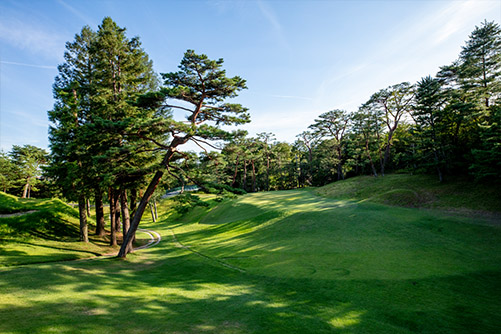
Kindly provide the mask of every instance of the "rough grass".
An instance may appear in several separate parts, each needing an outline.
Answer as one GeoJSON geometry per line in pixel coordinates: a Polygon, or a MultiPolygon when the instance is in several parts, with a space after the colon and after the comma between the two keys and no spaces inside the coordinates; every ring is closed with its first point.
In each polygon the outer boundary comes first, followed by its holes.
{"type": "Polygon", "coordinates": [[[374,203],[321,197],[308,190],[293,191],[250,194],[209,208],[195,208],[183,217],[172,214],[170,200],[161,204],[161,221],[142,225],[160,232],[164,240],[154,248],[129,255],[126,261],[114,259],[0,269],[0,333],[352,333],[496,333],[501,323],[501,230],[482,218],[453,216],[435,211],[393,207],[374,203]]]}

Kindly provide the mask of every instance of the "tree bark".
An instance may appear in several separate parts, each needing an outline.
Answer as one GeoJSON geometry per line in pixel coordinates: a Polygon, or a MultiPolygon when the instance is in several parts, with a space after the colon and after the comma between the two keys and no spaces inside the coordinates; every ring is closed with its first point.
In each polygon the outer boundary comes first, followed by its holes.
{"type": "Polygon", "coordinates": [[[156,222],[156,218],[154,212],[153,206],[150,202],[149,204],[150,210],[152,218],[152,221],[155,222],[156,222]]]}
{"type": "Polygon", "coordinates": [[[126,190],[122,188],[120,195],[120,200],[121,212],[123,223],[122,232],[123,230],[123,235],[124,237],[127,233],[129,229],[130,225],[130,218],[127,200],[126,190]]]}
{"type": "Polygon", "coordinates": [[[112,246],[116,246],[117,244],[116,229],[116,211],[117,197],[114,190],[110,189],[110,245],[112,246]]]}
{"type": "Polygon", "coordinates": [[[115,231],[117,234],[121,232],[121,217],[120,198],[120,193],[118,190],[116,193],[117,199],[116,197],[115,216],[115,231]]]}
{"type": "Polygon", "coordinates": [[[79,210],[80,228],[80,241],[87,242],[89,242],[88,235],[88,228],[86,212],[86,201],[84,196],[80,194],[78,201],[79,210]]]}
{"type": "Polygon", "coordinates": [[[123,242],[120,250],[117,256],[121,258],[125,258],[128,253],[132,251],[132,246],[133,236],[137,230],[139,224],[143,214],[150,199],[153,193],[160,181],[164,173],[163,171],[157,171],[154,176],[149,185],[146,191],[142,197],[135,214],[131,222],[129,230],[123,242]]]}
{"type": "Polygon", "coordinates": [[[91,216],[90,207],[90,200],[88,197],[86,200],[86,206],[87,216],[89,217],[91,216]]]}
{"type": "MultiPolygon", "coordinates": [[[[131,222],[129,230],[123,242],[120,250],[117,256],[121,258],[125,258],[128,253],[132,251],[132,247],[133,237],[135,234],[147,205],[160,181],[165,171],[160,170],[156,172],[142,197],[138,207],[134,216],[131,222]]],[[[166,153],[162,162],[162,166],[166,168],[176,151],[176,147],[183,144],[187,142],[189,138],[185,137],[175,137],[170,145],[169,149],[166,153]]]]}
{"type": "Polygon", "coordinates": [[[28,176],[27,181],[27,182],[24,187],[23,192],[22,198],[27,198],[27,194],[29,186],[29,179],[30,179],[28,176]]]}
{"type": "Polygon", "coordinates": [[[104,236],[105,234],[105,228],[104,209],[101,190],[97,187],[95,190],[95,198],[96,220],[96,235],[100,236],[104,236]]]}
{"type": "Polygon", "coordinates": [[[137,204],[137,190],[135,189],[131,189],[130,192],[130,212],[130,216],[133,217],[135,213],[137,204]]]}

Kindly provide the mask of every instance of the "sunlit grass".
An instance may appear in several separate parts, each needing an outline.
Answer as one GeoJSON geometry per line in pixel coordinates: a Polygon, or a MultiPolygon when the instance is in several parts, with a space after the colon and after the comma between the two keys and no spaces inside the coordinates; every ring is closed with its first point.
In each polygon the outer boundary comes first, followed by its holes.
{"type": "MultiPolygon", "coordinates": [[[[153,248],[129,255],[125,261],[112,259],[32,265],[25,267],[0,269],[0,332],[7,333],[333,333],[496,333],[501,322],[498,310],[501,305],[501,235],[499,227],[491,226],[492,219],[453,216],[435,211],[393,207],[365,201],[319,197],[312,190],[293,191],[250,194],[206,208],[197,207],[184,216],[175,215],[171,200],[160,203],[161,220],[154,224],[147,215],[141,227],[152,229],[162,234],[162,242],[153,248]]],[[[200,195],[214,205],[213,197],[200,195]]]]}

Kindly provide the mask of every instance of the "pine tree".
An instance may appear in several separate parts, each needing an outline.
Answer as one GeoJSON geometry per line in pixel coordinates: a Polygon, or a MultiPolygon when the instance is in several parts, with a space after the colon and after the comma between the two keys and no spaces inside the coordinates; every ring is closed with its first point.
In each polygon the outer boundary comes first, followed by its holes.
{"type": "Polygon", "coordinates": [[[464,47],[462,49],[459,59],[461,64],[458,71],[460,83],[471,96],[471,98],[482,104],[487,108],[494,103],[501,93],[501,28],[497,23],[484,21],[480,27],[475,27],[464,47]]]}
{"type": "MultiPolygon", "coordinates": [[[[159,123],[163,125],[166,133],[170,133],[172,137],[169,144],[165,144],[152,140],[165,151],[160,168],[154,175],[137,208],[131,223],[129,231],[123,243],[118,256],[124,258],[131,249],[132,237],[138,227],[140,220],[153,193],[162,178],[165,169],[169,168],[172,162],[184,156],[178,152],[178,147],[190,141],[200,146],[211,145],[207,140],[229,140],[242,133],[227,131],[221,128],[222,125],[238,125],[249,121],[247,109],[238,104],[224,103],[226,99],[236,97],[239,91],[246,88],[245,80],[237,76],[230,78],[226,76],[226,72],[222,69],[223,59],[211,60],[205,55],[199,55],[189,49],[184,55],[179,67],[179,71],[163,74],[164,86],[158,93],[145,96],[142,102],[152,108],[162,106],[187,112],[187,122],[175,121],[171,118],[159,123]],[[174,104],[170,101],[178,101],[180,104],[174,104]],[[165,98],[168,103],[162,104],[165,98]]],[[[139,128],[137,134],[142,135],[139,128]]]]}
{"type": "Polygon", "coordinates": [[[337,109],[321,114],[309,128],[313,130],[320,137],[333,139],[333,148],[335,152],[335,156],[334,160],[337,171],[337,179],[340,180],[344,179],[343,165],[345,161],[344,151],[346,142],[345,141],[345,135],[348,129],[350,120],[347,111],[337,109]]]}

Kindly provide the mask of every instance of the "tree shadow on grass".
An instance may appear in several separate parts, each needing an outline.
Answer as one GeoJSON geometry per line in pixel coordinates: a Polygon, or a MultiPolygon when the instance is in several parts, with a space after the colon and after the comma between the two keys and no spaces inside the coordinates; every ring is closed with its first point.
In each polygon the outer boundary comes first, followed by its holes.
{"type": "Polygon", "coordinates": [[[368,280],[302,279],[286,277],[271,277],[237,272],[214,265],[205,259],[176,248],[165,252],[163,258],[139,255],[133,256],[131,262],[114,259],[52,265],[44,265],[0,271],[0,332],[19,333],[39,333],[50,332],[73,333],[237,333],[436,333],[439,327],[441,333],[494,333],[501,318],[497,313],[501,292],[495,290],[501,281],[500,272],[481,272],[448,277],[433,277],[414,280],[368,280]]]}

